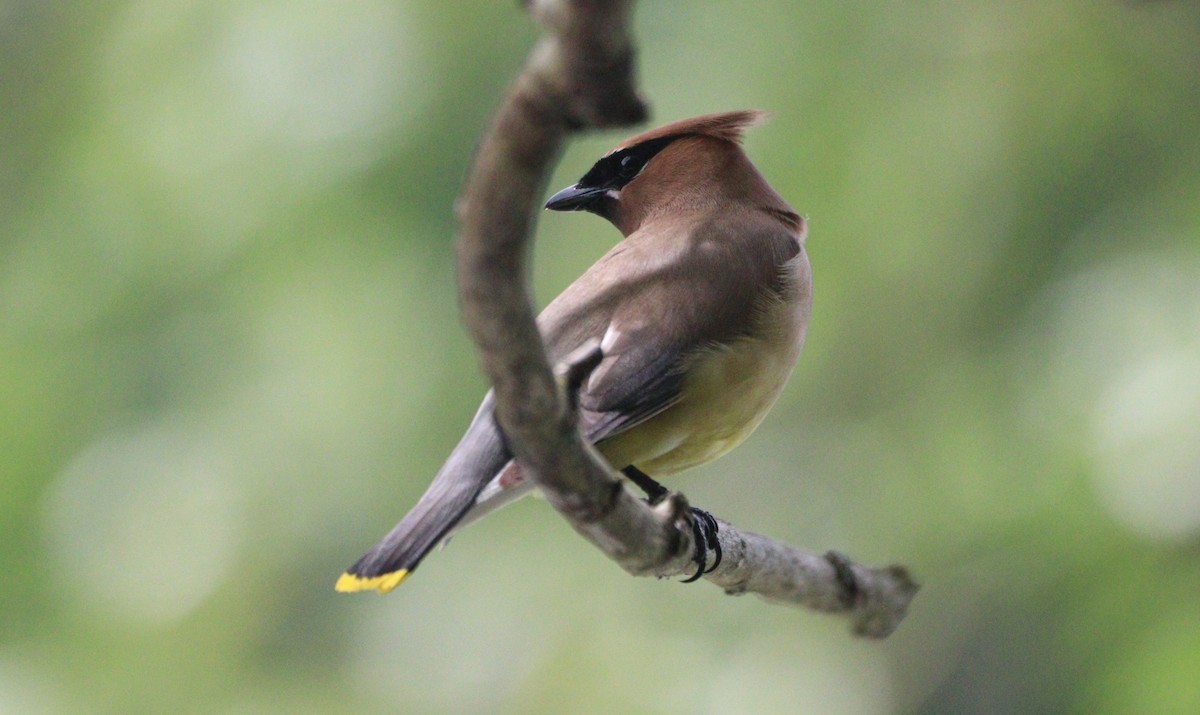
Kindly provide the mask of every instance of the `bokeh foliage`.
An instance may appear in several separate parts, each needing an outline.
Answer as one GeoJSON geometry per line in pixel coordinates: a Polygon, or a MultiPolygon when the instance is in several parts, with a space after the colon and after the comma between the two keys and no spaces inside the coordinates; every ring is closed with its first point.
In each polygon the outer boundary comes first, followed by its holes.
{"type": "MultiPolygon", "coordinates": [[[[453,444],[485,388],[457,319],[452,274],[452,201],[480,129],[537,33],[513,3],[356,0],[349,2],[9,2],[0,2],[0,517],[0,713],[912,713],[1200,713],[1200,6],[1185,2],[792,3],[775,0],[640,3],[637,18],[642,81],[658,121],[747,106],[773,110],[775,120],[748,136],[748,151],[778,190],[809,218],[817,297],[807,348],[784,399],[746,446],[678,483],[693,501],[742,525],[812,549],[839,548],[868,563],[906,562],[925,586],[907,623],[885,644],[851,641],[842,622],[695,587],[626,578],[538,501],[526,501],[463,533],[390,598],[335,595],[336,574],[405,512],[453,444]]],[[[617,233],[594,216],[544,215],[532,278],[543,303],[611,245],[617,233]]],[[[624,133],[585,137],[568,150],[551,188],[571,182],[624,133]]]]}

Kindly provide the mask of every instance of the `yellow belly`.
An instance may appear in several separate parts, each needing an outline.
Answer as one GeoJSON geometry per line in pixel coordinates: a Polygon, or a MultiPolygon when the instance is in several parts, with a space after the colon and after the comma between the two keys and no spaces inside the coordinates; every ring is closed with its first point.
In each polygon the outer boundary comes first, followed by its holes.
{"type": "Polygon", "coordinates": [[[667,475],[712,461],[743,442],[760,423],[778,397],[793,367],[798,347],[793,344],[771,345],[758,340],[745,340],[698,355],[688,369],[680,400],[668,410],[598,446],[599,450],[612,465],[619,469],[632,464],[653,477],[667,475]]]}

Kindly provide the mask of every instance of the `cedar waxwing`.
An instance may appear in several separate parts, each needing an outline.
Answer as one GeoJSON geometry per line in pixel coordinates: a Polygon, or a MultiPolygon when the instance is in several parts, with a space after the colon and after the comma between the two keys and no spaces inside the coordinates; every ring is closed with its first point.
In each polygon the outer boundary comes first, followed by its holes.
{"type": "MultiPolygon", "coordinates": [[[[603,358],[580,389],[580,430],[607,460],[655,499],[667,492],[654,479],[709,462],[738,445],[756,428],[780,393],[800,353],[811,306],[811,271],[805,249],[806,223],[766,182],[739,146],[743,130],[763,118],[759,111],[740,111],[686,119],[644,133],[622,143],[603,157],[575,184],[549,198],[547,210],[592,212],[611,221],[625,238],[546,307],[537,320],[553,365],[591,339],[599,339],[603,358]]],[[[493,397],[489,391],[468,430],[414,508],[336,582],[337,591],[391,590],[413,571],[432,548],[464,525],[528,493],[533,486],[513,460],[492,415],[493,397]]],[[[699,574],[704,570],[704,549],[697,531],[699,574]]],[[[698,516],[715,534],[715,522],[702,512],[698,516]]]]}

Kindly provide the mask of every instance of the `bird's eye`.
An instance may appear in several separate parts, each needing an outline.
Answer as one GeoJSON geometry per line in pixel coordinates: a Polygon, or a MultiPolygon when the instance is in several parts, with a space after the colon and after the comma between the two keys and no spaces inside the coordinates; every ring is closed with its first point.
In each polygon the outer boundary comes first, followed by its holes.
{"type": "Polygon", "coordinates": [[[637,174],[638,166],[635,162],[633,156],[626,156],[621,159],[620,166],[620,174],[624,177],[631,177],[637,174]]]}

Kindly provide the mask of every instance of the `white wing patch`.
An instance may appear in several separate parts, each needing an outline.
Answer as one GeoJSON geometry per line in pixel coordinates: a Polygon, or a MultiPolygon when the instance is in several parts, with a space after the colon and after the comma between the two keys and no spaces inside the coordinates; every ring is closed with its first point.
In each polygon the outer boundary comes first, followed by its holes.
{"type": "Polygon", "coordinates": [[[615,363],[620,351],[616,349],[623,335],[622,331],[616,327],[616,322],[610,322],[601,340],[600,346],[603,356],[602,361],[592,373],[588,380],[586,389],[591,390],[600,382],[615,363]]]}

